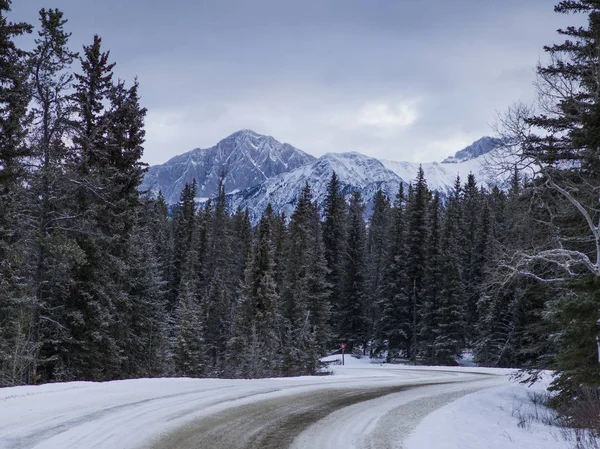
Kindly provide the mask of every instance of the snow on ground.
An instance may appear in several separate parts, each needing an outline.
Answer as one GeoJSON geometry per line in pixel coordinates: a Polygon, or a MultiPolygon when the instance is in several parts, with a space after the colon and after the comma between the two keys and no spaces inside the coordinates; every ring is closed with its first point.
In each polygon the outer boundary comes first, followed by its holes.
{"type": "Polygon", "coordinates": [[[482,390],[463,397],[436,411],[425,417],[408,440],[406,449],[422,449],[426,448],[447,449],[567,449],[572,447],[562,438],[560,429],[550,425],[543,424],[544,418],[552,416],[552,412],[540,405],[535,406],[530,399],[533,394],[544,394],[548,385],[548,380],[530,387],[516,383],[482,390]],[[532,419],[536,414],[541,420],[532,419]]]}
{"type": "MultiPolygon", "coordinates": [[[[383,359],[371,359],[368,357],[362,357],[358,359],[350,355],[346,354],[344,358],[345,365],[335,364],[329,365],[328,370],[337,376],[355,376],[359,375],[364,376],[367,374],[381,376],[398,376],[400,371],[405,376],[413,376],[426,372],[433,373],[437,372],[441,373],[472,374],[485,374],[509,377],[509,376],[519,371],[514,369],[498,368],[492,368],[472,366],[427,366],[383,363],[383,359]]],[[[320,359],[325,362],[337,361],[341,363],[342,359],[342,354],[337,354],[320,359]]]]}
{"type": "MultiPolygon", "coordinates": [[[[77,382],[18,387],[0,389],[0,449],[141,448],[155,443],[159,438],[185,426],[219,414],[227,416],[228,411],[265,401],[278,402],[291,407],[294,399],[305,393],[331,395],[338,391],[354,392],[358,390],[393,388],[393,393],[338,409],[312,423],[298,435],[292,448],[320,447],[347,449],[354,447],[394,447],[417,427],[410,441],[409,449],[502,448],[520,447],[552,449],[561,448],[550,430],[534,423],[529,431],[517,428],[517,421],[511,414],[515,397],[527,399],[525,387],[508,383],[509,370],[469,367],[426,367],[373,363],[367,358],[357,359],[347,355],[344,366],[332,364],[328,368],[333,375],[325,376],[247,380],[169,378],[129,380],[99,383],[77,382]],[[419,421],[438,407],[442,407],[429,416],[418,426],[419,421]],[[472,395],[463,395],[483,388],[488,388],[472,395]]],[[[324,359],[330,361],[342,358],[339,354],[324,359]]]]}

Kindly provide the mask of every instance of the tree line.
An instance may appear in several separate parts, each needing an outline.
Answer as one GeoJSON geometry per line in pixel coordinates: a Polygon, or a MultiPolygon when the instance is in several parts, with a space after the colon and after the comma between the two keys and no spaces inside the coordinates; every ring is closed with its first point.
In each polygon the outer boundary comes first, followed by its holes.
{"type": "Polygon", "coordinates": [[[529,353],[534,345],[547,342],[540,326],[542,302],[534,308],[524,305],[526,282],[511,282],[498,290],[493,252],[514,238],[514,228],[521,219],[519,201],[521,189],[517,174],[509,194],[495,187],[490,193],[478,187],[472,174],[463,186],[458,178],[454,191],[446,199],[428,189],[422,169],[413,184],[401,188],[392,202],[380,190],[375,197],[373,213],[367,223],[364,218],[365,204],[357,191],[347,201],[336,173],[332,174],[322,211],[313,198],[310,185],[304,185],[291,216],[276,215],[269,205],[253,229],[246,209],[229,214],[223,184],[219,195],[199,209],[194,202],[196,183],[186,185],[170,219],[162,196],[156,202],[162,211],[159,229],[159,264],[167,284],[165,297],[170,323],[172,365],[169,369],[180,375],[241,377],[285,376],[316,373],[319,358],[342,343],[358,355],[386,357],[388,361],[457,365],[465,348],[472,348],[477,362],[490,366],[538,366],[540,361],[529,353]]]}

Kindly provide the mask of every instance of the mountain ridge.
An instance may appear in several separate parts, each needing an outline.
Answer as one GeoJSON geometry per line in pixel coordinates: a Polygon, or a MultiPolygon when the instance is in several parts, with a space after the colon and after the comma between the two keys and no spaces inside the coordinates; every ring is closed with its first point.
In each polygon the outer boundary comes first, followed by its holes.
{"type": "Polygon", "coordinates": [[[283,172],[292,170],[312,161],[315,157],[286,143],[279,142],[272,137],[259,134],[251,130],[243,129],[226,137],[210,148],[197,148],[172,158],[163,164],[150,167],[139,190],[148,191],[154,197],[161,191],[169,204],[176,203],[184,186],[195,178],[198,185],[197,196],[209,198],[217,195],[220,178],[224,174],[226,191],[242,190],[262,182],[283,172]]]}
{"type": "Polygon", "coordinates": [[[288,144],[279,142],[270,136],[264,136],[249,130],[241,130],[221,140],[213,147],[195,150],[174,157],[162,165],[151,167],[143,186],[155,196],[161,189],[168,203],[175,204],[185,183],[191,183],[195,176],[198,184],[197,201],[202,204],[206,199],[216,196],[220,174],[225,173],[225,187],[229,206],[231,210],[248,208],[253,222],[257,222],[269,202],[276,213],[283,213],[290,216],[295,207],[297,196],[306,183],[311,186],[315,199],[320,206],[324,201],[327,185],[334,170],[338,176],[344,194],[348,199],[355,190],[360,192],[366,204],[365,217],[370,215],[375,194],[380,188],[389,198],[394,198],[401,183],[408,184],[415,179],[419,167],[423,168],[430,189],[438,191],[444,196],[451,192],[458,175],[465,182],[469,173],[474,173],[479,184],[489,188],[504,182],[488,170],[485,156],[500,146],[501,140],[486,136],[441,162],[417,163],[382,160],[355,152],[336,153],[332,152],[316,158],[288,144]],[[207,176],[206,165],[210,168],[207,176]]]}
{"type": "Polygon", "coordinates": [[[454,156],[450,156],[441,162],[445,164],[450,163],[458,163],[467,161],[489,153],[503,144],[503,140],[501,139],[488,136],[484,136],[463,149],[456,152],[454,156]]]}

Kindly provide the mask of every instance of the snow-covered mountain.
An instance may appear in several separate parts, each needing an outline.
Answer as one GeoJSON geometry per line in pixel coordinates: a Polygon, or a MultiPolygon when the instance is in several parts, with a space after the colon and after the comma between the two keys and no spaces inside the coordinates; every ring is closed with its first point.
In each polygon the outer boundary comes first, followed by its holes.
{"type": "MultiPolygon", "coordinates": [[[[478,185],[482,185],[487,188],[491,188],[496,185],[501,185],[505,182],[490,166],[487,155],[482,155],[479,157],[465,160],[461,162],[445,163],[432,162],[424,163],[402,162],[384,160],[380,161],[390,170],[407,183],[411,182],[415,179],[419,166],[423,168],[428,187],[432,190],[438,191],[445,196],[452,191],[458,175],[463,183],[466,181],[469,174],[474,174],[478,185]]],[[[493,158],[493,152],[488,155],[493,158]]]]}
{"type": "Polygon", "coordinates": [[[248,208],[253,221],[257,221],[269,202],[276,212],[284,212],[289,217],[294,210],[299,193],[306,183],[310,185],[317,202],[322,206],[326,195],[327,185],[334,171],[338,176],[343,192],[348,200],[354,191],[359,190],[366,204],[365,216],[370,216],[372,209],[372,203],[376,193],[380,188],[392,201],[398,191],[400,183],[409,184],[415,180],[420,165],[423,169],[429,189],[439,191],[444,197],[453,190],[457,177],[464,183],[470,173],[474,174],[478,184],[488,188],[505,183],[505,179],[500,178],[489,168],[486,156],[482,156],[455,163],[420,163],[380,160],[354,152],[352,153],[329,153],[306,165],[289,172],[281,174],[251,188],[229,195],[229,203],[232,210],[248,208]]]}
{"type": "Polygon", "coordinates": [[[216,196],[221,173],[225,173],[225,188],[228,192],[246,189],[259,184],[281,173],[290,171],[313,161],[314,157],[286,143],[280,143],[272,137],[261,135],[250,130],[241,130],[225,138],[211,148],[193,150],[175,157],[164,164],[150,167],[139,190],[147,190],[154,196],[161,190],[168,203],[173,204],[177,202],[184,185],[196,179],[198,186],[196,195],[200,198],[208,198],[216,196]]]}
{"type": "Polygon", "coordinates": [[[230,204],[232,211],[239,207],[249,209],[253,220],[256,221],[270,202],[275,212],[284,212],[289,217],[294,210],[299,193],[306,183],[310,185],[317,202],[322,205],[325,198],[328,184],[334,171],[338,176],[343,192],[348,199],[355,190],[360,191],[367,206],[366,214],[370,215],[372,201],[379,188],[392,199],[398,191],[401,178],[377,159],[353,152],[354,153],[329,153],[314,161],[304,166],[287,173],[283,173],[260,184],[229,196],[230,204]]]}
{"type": "Polygon", "coordinates": [[[416,178],[418,168],[422,165],[429,188],[447,195],[453,188],[458,175],[464,184],[470,172],[474,174],[478,184],[489,188],[505,183],[508,176],[500,177],[490,169],[489,159],[493,159],[495,153],[500,151],[502,141],[486,136],[442,162],[417,163],[380,160],[357,153],[328,153],[317,159],[288,144],[283,144],[268,136],[264,136],[248,130],[243,130],[233,134],[209,149],[198,149],[173,158],[163,165],[151,167],[141,188],[156,193],[161,190],[170,204],[175,204],[185,183],[197,179],[199,202],[216,195],[220,174],[226,169],[226,189],[231,210],[248,208],[255,223],[270,202],[276,213],[283,212],[289,217],[295,208],[298,195],[306,183],[311,186],[315,199],[322,205],[326,195],[327,185],[334,171],[338,175],[344,193],[348,199],[354,191],[360,191],[367,205],[366,216],[370,215],[375,194],[379,188],[393,200],[401,183],[408,184],[416,178]]]}
{"type": "Polygon", "coordinates": [[[453,156],[447,158],[441,163],[461,163],[479,157],[488,153],[501,146],[504,143],[501,139],[485,136],[467,147],[459,151],[453,156]]]}

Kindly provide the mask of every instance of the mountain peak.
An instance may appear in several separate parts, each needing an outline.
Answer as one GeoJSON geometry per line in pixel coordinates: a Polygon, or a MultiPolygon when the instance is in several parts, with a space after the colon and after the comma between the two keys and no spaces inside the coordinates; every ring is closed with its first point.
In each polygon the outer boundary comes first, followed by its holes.
{"type": "Polygon", "coordinates": [[[455,155],[447,158],[441,162],[444,163],[458,163],[473,159],[485,154],[499,147],[503,143],[502,139],[492,137],[488,136],[484,136],[465,148],[455,153],[455,155]]]}
{"type": "Polygon", "coordinates": [[[250,129],[241,129],[231,134],[222,140],[228,140],[233,139],[233,140],[249,138],[268,138],[271,136],[266,136],[258,133],[250,129]]]}
{"type": "Polygon", "coordinates": [[[218,147],[227,147],[232,150],[248,146],[253,147],[257,147],[263,142],[277,142],[273,137],[260,134],[250,129],[242,129],[233,133],[221,140],[215,145],[218,147]]]}
{"type": "Polygon", "coordinates": [[[204,149],[196,149],[176,157],[161,165],[151,167],[144,179],[141,190],[148,190],[156,195],[161,189],[168,202],[172,204],[177,202],[184,185],[196,179],[198,185],[197,197],[213,197],[217,194],[221,174],[225,173],[225,191],[243,190],[260,183],[274,176],[294,169],[314,160],[314,157],[288,144],[281,143],[270,136],[265,136],[248,129],[242,129],[230,135],[212,147],[204,149]]]}

